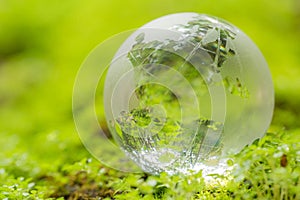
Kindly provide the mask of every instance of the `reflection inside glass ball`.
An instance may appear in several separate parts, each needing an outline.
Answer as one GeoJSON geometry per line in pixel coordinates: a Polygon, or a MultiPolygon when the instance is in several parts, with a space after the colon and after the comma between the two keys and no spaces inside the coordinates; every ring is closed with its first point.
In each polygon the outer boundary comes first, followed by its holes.
{"type": "Polygon", "coordinates": [[[164,171],[172,174],[203,170],[204,174],[219,172],[226,169],[223,161],[229,153],[238,152],[246,145],[263,136],[271,120],[274,102],[273,85],[266,61],[254,43],[240,30],[227,22],[214,17],[192,13],[180,13],[162,17],[143,26],[130,36],[122,45],[116,54],[107,73],[104,94],[106,116],[109,128],[121,149],[145,171],[154,174],[164,171]]]}

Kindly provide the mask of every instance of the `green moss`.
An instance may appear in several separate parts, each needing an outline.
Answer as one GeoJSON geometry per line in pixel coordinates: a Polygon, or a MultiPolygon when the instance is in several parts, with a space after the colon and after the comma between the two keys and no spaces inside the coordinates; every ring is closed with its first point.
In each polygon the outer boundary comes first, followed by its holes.
{"type": "MultiPolygon", "coordinates": [[[[277,2],[256,0],[246,1],[205,1],[193,0],[190,4],[177,0],[171,5],[164,6],[160,0],[146,1],[90,1],[84,4],[80,1],[39,1],[31,0],[23,1],[10,0],[1,2],[0,11],[0,134],[0,199],[160,199],[295,199],[299,199],[300,176],[299,161],[300,144],[299,111],[300,103],[299,88],[299,10],[296,1],[290,0],[277,2]],[[269,132],[265,137],[244,149],[240,154],[232,156],[229,164],[235,168],[229,177],[220,176],[213,178],[218,181],[212,185],[206,184],[200,173],[192,176],[172,176],[162,173],[158,176],[152,176],[144,173],[132,174],[117,171],[104,166],[91,157],[79,140],[72,118],[71,97],[75,76],[80,65],[87,53],[97,44],[109,36],[120,31],[137,27],[155,18],[173,12],[186,11],[189,10],[210,13],[226,18],[241,28],[258,44],[269,63],[276,89],[276,105],[274,119],[269,132]],[[123,8],[130,8],[130,12],[123,8]]],[[[173,100],[173,96],[168,94],[165,102],[173,100]]],[[[234,76],[231,84],[237,84],[234,76]]],[[[172,62],[165,57],[164,62],[172,62]]],[[[100,120],[104,120],[102,115],[100,120]]]]}

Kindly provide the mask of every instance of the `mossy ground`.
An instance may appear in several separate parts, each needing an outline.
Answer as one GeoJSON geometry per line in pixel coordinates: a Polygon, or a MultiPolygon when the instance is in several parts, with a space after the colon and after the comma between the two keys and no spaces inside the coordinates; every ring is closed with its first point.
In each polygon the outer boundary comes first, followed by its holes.
{"type": "Polygon", "coordinates": [[[180,1],[168,1],[164,4],[157,0],[145,2],[136,0],[120,1],[70,1],[5,0],[0,2],[0,176],[0,199],[143,199],[300,199],[300,123],[300,76],[299,3],[295,0],[280,1],[276,3],[269,1],[205,1],[193,0],[187,3],[180,1]],[[76,74],[81,63],[91,49],[106,38],[121,31],[138,27],[155,18],[166,14],[185,11],[191,11],[216,15],[226,19],[241,28],[256,42],[268,61],[274,82],[276,95],[276,105],[272,125],[264,138],[247,147],[239,155],[234,155],[228,164],[235,166],[229,177],[215,177],[216,182],[212,185],[205,183],[200,173],[190,176],[169,176],[163,173],[159,177],[146,174],[130,174],[107,168],[97,161],[85,150],[78,137],[72,117],[72,89],[76,74]]]}

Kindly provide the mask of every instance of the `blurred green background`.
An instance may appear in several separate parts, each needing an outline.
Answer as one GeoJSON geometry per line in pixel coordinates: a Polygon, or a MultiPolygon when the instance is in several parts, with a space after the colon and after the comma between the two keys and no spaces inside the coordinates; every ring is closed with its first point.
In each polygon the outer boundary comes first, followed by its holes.
{"type": "Polygon", "coordinates": [[[131,29],[137,28],[158,17],[177,12],[193,12],[204,13],[217,16],[230,22],[244,31],[259,47],[267,60],[273,77],[276,95],[276,108],[272,127],[273,131],[284,128],[294,130],[299,129],[300,103],[300,0],[278,0],[274,1],[266,0],[189,0],[185,1],[175,0],[153,0],[149,1],[131,0],[90,0],[86,1],[72,0],[59,1],[55,0],[0,0],[0,132],[1,136],[0,145],[0,166],[9,171],[9,166],[15,166],[13,173],[19,173],[24,176],[32,176],[44,169],[43,165],[50,167],[57,163],[74,161],[88,155],[82,146],[76,132],[72,117],[72,92],[76,74],[81,64],[90,51],[97,45],[112,35],[131,29]]]}

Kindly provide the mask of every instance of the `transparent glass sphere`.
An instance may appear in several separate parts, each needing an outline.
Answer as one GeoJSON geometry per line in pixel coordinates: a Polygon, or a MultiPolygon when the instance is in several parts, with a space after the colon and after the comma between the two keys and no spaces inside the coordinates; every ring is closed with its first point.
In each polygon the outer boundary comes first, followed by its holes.
{"type": "Polygon", "coordinates": [[[154,174],[165,171],[171,174],[202,170],[208,173],[214,173],[224,167],[223,162],[226,155],[240,151],[246,145],[263,136],[269,125],[272,117],[274,100],[274,94],[271,76],[266,61],[257,47],[241,30],[229,23],[215,17],[194,13],[178,13],[159,18],[148,23],[137,30],[124,42],[116,53],[107,73],[104,91],[105,112],[108,126],[114,138],[124,152],[145,171],[154,174]]]}

